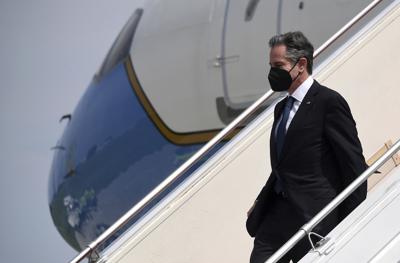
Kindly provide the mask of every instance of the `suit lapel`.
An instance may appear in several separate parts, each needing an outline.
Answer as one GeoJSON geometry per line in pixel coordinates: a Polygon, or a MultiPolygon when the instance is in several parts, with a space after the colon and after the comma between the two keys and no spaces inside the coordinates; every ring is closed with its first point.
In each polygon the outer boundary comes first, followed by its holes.
{"type": "Polygon", "coordinates": [[[307,118],[307,116],[310,110],[311,110],[315,100],[315,96],[316,96],[318,92],[318,88],[319,84],[314,80],[313,84],[312,85],[305,96],[290,124],[285,137],[285,141],[284,142],[280,160],[278,160],[278,162],[283,159],[283,158],[288,150],[290,144],[293,139],[297,139],[295,137],[294,131],[297,127],[302,125],[307,118]]]}

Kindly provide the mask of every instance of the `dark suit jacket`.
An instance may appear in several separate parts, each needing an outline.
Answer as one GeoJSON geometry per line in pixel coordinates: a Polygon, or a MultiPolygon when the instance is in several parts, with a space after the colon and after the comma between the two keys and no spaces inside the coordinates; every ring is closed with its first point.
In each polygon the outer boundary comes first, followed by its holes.
{"type": "MultiPolygon", "coordinates": [[[[280,159],[277,158],[275,135],[276,126],[287,99],[278,103],[275,108],[274,123],[271,131],[270,144],[270,151],[272,172],[270,177],[257,198],[258,202],[254,211],[249,217],[246,225],[251,236],[255,236],[259,224],[268,211],[268,203],[277,175],[281,179],[283,187],[288,199],[296,208],[298,213],[304,216],[306,223],[367,168],[358,136],[355,123],[348,105],[344,98],[338,93],[321,85],[315,79],[313,84],[304,98],[287,131],[280,159]]],[[[339,220],[344,218],[366,198],[367,184],[365,183],[339,206],[338,210],[339,220]]]]}

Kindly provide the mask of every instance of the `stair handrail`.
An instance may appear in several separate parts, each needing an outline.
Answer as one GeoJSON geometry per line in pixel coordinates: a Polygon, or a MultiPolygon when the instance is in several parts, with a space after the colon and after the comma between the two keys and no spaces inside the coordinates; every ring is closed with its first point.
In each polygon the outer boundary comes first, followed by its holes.
{"type": "MultiPolygon", "coordinates": [[[[239,125],[250,117],[256,111],[269,99],[276,93],[271,90],[269,90],[245,110],[236,118],[207,143],[176,170],[171,174],[155,188],[121,217],[103,233],[76,256],[70,263],[77,263],[89,256],[103,243],[125,225],[151,202],[167,189],[170,185],[176,181],[198,161],[203,157],[215,146],[225,138],[229,134],[239,127],[239,125]]],[[[368,13],[383,0],[374,0],[365,8],[323,44],[314,52],[313,57],[315,58],[319,55],[331,45],[357,22],[368,13]]]]}
{"type": "Polygon", "coordinates": [[[360,20],[365,16],[379,4],[379,3],[383,1],[384,0],[376,0],[372,2],[360,12],[355,16],[345,25],[340,29],[326,41],[313,53],[314,59],[317,57],[330,46],[339,38],[344,34],[353,26],[360,20]]]}
{"type": "Polygon", "coordinates": [[[398,140],[388,151],[367,169],[359,176],[327,205],[316,215],[308,222],[304,225],[280,248],[264,263],[275,263],[280,259],[294,246],[298,243],[301,239],[310,234],[314,227],[324,219],[328,215],[339,205],[352,193],[384,164],[398,151],[400,150],[400,140],[398,140]]]}

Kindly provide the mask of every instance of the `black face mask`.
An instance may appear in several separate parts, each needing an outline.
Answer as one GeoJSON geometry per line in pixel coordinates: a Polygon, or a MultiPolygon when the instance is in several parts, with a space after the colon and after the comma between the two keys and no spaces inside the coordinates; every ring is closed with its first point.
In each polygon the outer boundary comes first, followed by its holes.
{"type": "MultiPolygon", "coordinates": [[[[290,73],[295,66],[296,66],[297,62],[296,62],[292,68],[288,71],[275,67],[271,67],[268,77],[271,87],[273,91],[279,91],[277,92],[287,91],[294,80],[292,80],[290,73]]],[[[295,79],[297,79],[298,75],[295,79]]]]}

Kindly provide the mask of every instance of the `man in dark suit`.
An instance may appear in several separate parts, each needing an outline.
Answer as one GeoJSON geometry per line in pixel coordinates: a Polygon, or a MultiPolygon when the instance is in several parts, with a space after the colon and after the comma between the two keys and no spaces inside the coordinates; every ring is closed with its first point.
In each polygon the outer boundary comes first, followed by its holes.
{"type": "MultiPolygon", "coordinates": [[[[276,105],[273,125],[270,138],[270,152],[272,173],[257,198],[255,203],[248,213],[247,228],[251,236],[255,236],[254,245],[250,260],[251,263],[264,262],[307,222],[322,209],[367,168],[353,117],[346,101],[339,93],[321,85],[311,77],[313,62],[313,46],[301,32],[290,32],[285,34],[275,36],[269,41],[271,69],[268,78],[272,89],[276,91],[288,91],[288,96],[276,105]]],[[[367,187],[365,182],[334,211],[315,228],[313,231],[324,236],[365,199],[367,187]]],[[[312,248],[305,238],[290,251],[280,262],[298,261],[312,248]]]]}

